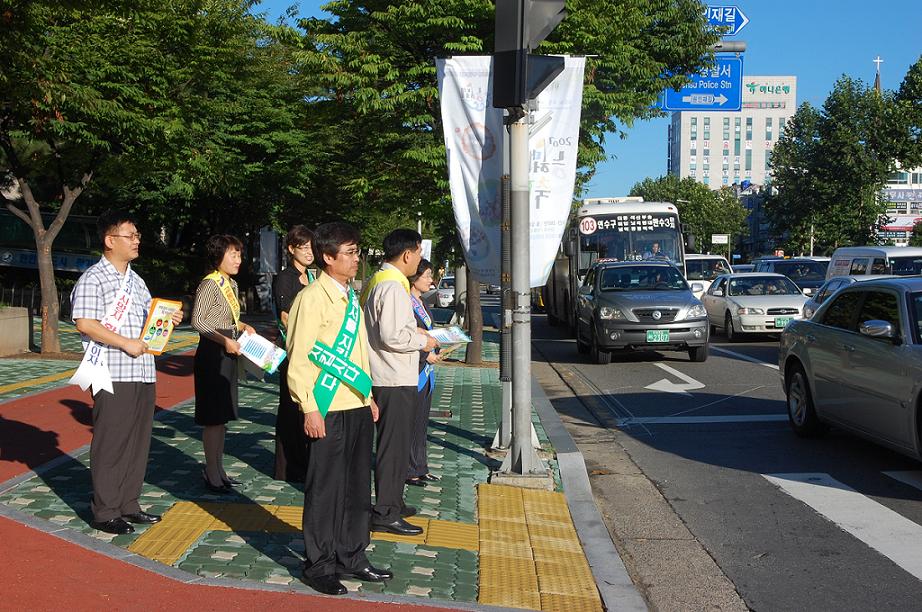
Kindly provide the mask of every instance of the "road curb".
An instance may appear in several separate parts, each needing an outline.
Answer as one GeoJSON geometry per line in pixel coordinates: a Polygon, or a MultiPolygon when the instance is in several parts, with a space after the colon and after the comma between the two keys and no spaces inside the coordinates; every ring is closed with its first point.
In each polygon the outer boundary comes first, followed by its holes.
{"type": "Polygon", "coordinates": [[[583,456],[561,420],[537,379],[532,375],[532,404],[541,421],[548,438],[555,449],[565,496],[578,534],[604,604],[608,611],[646,611],[648,607],[633,583],[604,523],[594,500],[583,456]]]}

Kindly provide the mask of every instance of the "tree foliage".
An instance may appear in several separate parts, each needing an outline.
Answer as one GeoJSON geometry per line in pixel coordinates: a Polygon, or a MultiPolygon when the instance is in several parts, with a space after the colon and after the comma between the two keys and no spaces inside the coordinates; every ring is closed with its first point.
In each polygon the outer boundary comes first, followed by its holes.
{"type": "Polygon", "coordinates": [[[713,248],[711,241],[711,234],[731,234],[731,239],[748,234],[748,227],[746,223],[747,211],[741,204],[734,190],[728,187],[715,191],[689,177],[681,179],[673,174],[657,178],[647,178],[632,187],[630,195],[643,197],[645,201],[669,202],[675,204],[679,210],[681,222],[688,233],[695,235],[697,251],[706,252],[713,248]]]}
{"type": "Polygon", "coordinates": [[[816,243],[815,252],[832,252],[837,246],[875,243],[886,206],[881,193],[888,177],[899,167],[912,167],[921,161],[919,150],[918,105],[922,64],[917,63],[909,72],[898,94],[888,91],[879,92],[861,81],[844,75],[836,83],[820,110],[804,103],[788,123],[772,154],[772,195],[766,203],[766,211],[777,233],[785,237],[785,246],[792,251],[806,252],[812,235],[816,243]]]}

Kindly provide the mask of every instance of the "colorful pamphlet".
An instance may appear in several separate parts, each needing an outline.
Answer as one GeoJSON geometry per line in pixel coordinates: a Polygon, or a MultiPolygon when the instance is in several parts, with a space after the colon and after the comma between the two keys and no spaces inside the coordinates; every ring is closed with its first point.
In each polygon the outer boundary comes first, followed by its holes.
{"type": "Polygon", "coordinates": [[[147,353],[159,355],[164,351],[173,330],[172,316],[176,312],[182,310],[182,302],[156,298],[152,302],[140,339],[148,345],[147,353]]]}
{"type": "Polygon", "coordinates": [[[470,337],[466,335],[460,327],[455,326],[449,327],[440,327],[429,330],[429,334],[437,340],[443,345],[467,343],[472,341],[470,337]]]}
{"type": "Polygon", "coordinates": [[[252,334],[245,331],[237,340],[240,345],[241,354],[265,372],[271,374],[275,373],[278,368],[287,356],[287,352],[267,339],[257,334],[252,334]]]}

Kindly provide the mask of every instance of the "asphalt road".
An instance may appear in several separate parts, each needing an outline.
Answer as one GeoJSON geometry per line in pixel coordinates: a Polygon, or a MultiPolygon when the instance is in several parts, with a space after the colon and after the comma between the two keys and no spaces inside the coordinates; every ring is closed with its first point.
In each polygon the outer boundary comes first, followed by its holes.
{"type": "Polygon", "coordinates": [[[619,444],[735,587],[745,604],[753,610],[817,610],[922,609],[922,464],[837,430],[815,441],[798,439],[790,430],[777,365],[777,340],[765,336],[732,345],[721,336],[713,338],[710,360],[692,364],[684,352],[641,353],[603,366],[590,363],[560,329],[548,327],[543,316],[535,315],[533,331],[534,360],[547,362],[580,393],[581,402],[603,408],[612,442],[619,444]]]}

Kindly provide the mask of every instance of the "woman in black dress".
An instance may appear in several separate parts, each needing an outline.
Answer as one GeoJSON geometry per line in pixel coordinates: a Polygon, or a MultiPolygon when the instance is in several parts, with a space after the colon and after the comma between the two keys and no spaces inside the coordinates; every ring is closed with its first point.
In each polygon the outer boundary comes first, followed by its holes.
{"type": "MultiPolygon", "coordinates": [[[[438,481],[439,477],[429,473],[427,457],[427,435],[434,380],[434,366],[440,359],[437,353],[420,351],[419,356],[418,402],[411,440],[410,461],[406,483],[410,485],[425,486],[427,481],[438,481]]],[[[415,274],[409,278],[412,304],[418,327],[428,330],[432,328],[432,319],[421,298],[422,294],[430,289],[433,281],[432,266],[428,260],[422,258],[415,274]]]]}
{"type": "Polygon", "coordinates": [[[226,423],[237,418],[237,391],[238,370],[237,357],[240,353],[240,346],[236,339],[242,331],[254,332],[252,327],[240,321],[240,308],[237,284],[231,277],[238,273],[241,263],[242,244],[236,237],[228,235],[216,235],[209,238],[206,244],[206,254],[209,265],[213,271],[204,278],[197,289],[191,323],[201,336],[194,360],[195,423],[204,427],[202,436],[205,458],[204,481],[207,488],[215,493],[229,493],[231,486],[242,484],[226,475],[223,465],[223,460],[226,423]]]}
{"type": "MultiPolygon", "coordinates": [[[[303,483],[306,477],[307,457],[306,436],[304,430],[304,416],[297,404],[291,398],[287,383],[288,361],[287,358],[279,368],[280,385],[276,429],[276,446],[275,479],[303,483]]],[[[277,275],[273,285],[273,295],[278,316],[278,323],[283,347],[286,340],[287,323],[289,310],[295,297],[301,289],[314,281],[313,272],[308,268],[314,261],[312,249],[313,233],[303,225],[296,225],[287,233],[286,244],[289,260],[289,265],[277,275]]]]}

